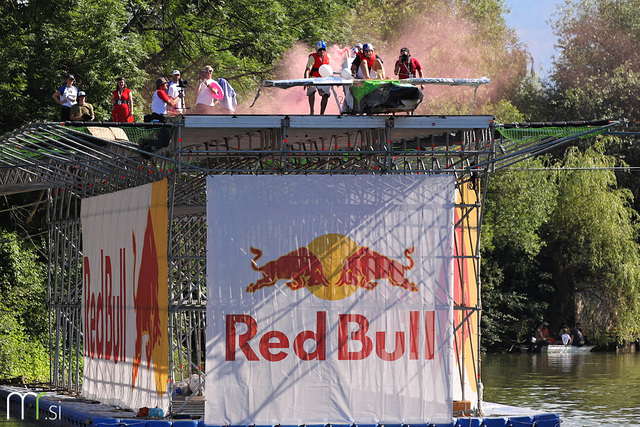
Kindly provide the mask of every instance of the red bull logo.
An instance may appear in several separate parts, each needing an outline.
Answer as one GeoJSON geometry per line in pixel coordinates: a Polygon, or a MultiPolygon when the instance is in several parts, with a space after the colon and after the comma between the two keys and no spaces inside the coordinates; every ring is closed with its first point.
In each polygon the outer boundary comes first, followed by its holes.
{"type": "Polygon", "coordinates": [[[370,291],[376,289],[380,280],[386,280],[390,285],[414,292],[419,290],[418,286],[406,277],[406,272],[414,268],[413,247],[406,249],[404,255],[408,261],[407,265],[377,252],[367,247],[360,246],[350,238],[337,234],[328,234],[316,238],[306,247],[301,247],[259,267],[257,262],[262,256],[262,251],[253,247],[249,250],[255,255],[250,268],[262,274],[261,278],[247,286],[246,292],[254,292],[265,287],[273,286],[280,280],[286,280],[287,287],[292,290],[307,289],[319,298],[330,300],[344,299],[359,289],[370,291]]]}
{"type": "MultiPolygon", "coordinates": [[[[168,293],[166,284],[161,285],[161,275],[158,257],[160,248],[156,245],[157,241],[162,242],[167,239],[156,238],[153,224],[152,209],[149,207],[143,242],[143,246],[140,261],[139,276],[136,276],[134,267],[134,281],[137,285],[134,289],[134,306],[136,314],[136,328],[135,351],[133,361],[132,388],[134,388],[142,360],[142,348],[144,336],[148,337],[145,347],[146,367],[148,371],[153,363],[156,387],[159,397],[165,394],[168,374],[167,308],[166,308],[168,293]],[[162,310],[160,301],[166,306],[162,310]]],[[[134,265],[137,266],[137,251],[135,233],[132,233],[132,243],[134,258],[134,265]]]]}

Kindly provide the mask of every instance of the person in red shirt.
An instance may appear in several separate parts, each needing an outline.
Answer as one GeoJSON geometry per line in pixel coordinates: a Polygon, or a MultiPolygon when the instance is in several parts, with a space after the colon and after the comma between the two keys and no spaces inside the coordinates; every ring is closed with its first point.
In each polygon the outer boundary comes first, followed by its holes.
{"type": "Polygon", "coordinates": [[[398,79],[423,78],[422,68],[420,64],[417,59],[413,58],[410,53],[408,48],[404,47],[400,50],[400,55],[398,59],[395,64],[394,74],[398,75],[398,79]]]}

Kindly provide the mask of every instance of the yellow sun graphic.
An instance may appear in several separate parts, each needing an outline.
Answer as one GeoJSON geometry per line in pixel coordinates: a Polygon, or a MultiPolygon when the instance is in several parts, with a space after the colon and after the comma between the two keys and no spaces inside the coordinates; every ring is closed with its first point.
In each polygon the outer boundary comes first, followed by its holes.
{"type": "Polygon", "coordinates": [[[307,288],[314,296],[327,300],[337,300],[346,298],[356,291],[357,287],[349,285],[336,286],[342,272],[344,261],[350,257],[360,246],[352,239],[340,234],[326,234],[315,239],[306,247],[317,257],[321,264],[326,278],[330,286],[315,286],[307,288]]]}

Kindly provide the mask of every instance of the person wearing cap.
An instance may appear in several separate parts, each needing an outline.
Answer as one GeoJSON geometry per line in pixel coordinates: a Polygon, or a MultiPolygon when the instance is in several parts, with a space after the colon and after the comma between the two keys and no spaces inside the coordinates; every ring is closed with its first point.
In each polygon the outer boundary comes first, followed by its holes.
{"type": "MultiPolygon", "coordinates": [[[[319,70],[322,65],[328,65],[330,62],[330,57],[327,51],[326,43],[323,41],[318,41],[316,44],[316,52],[309,53],[308,61],[304,73],[304,78],[315,77],[321,77],[319,70]]],[[[323,115],[325,111],[330,94],[329,92],[330,88],[327,86],[307,86],[306,90],[308,98],[310,110],[310,114],[313,115],[314,113],[315,96],[316,90],[321,97],[321,103],[320,114],[323,115]]]]}
{"type": "Polygon", "coordinates": [[[95,119],[93,106],[86,102],[86,93],[83,91],[78,92],[77,103],[72,106],[70,110],[70,120],[75,121],[92,121],[95,119]]]}
{"type": "Polygon", "coordinates": [[[55,91],[52,97],[62,107],[61,114],[61,120],[66,121],[70,120],[70,115],[71,107],[75,104],[77,100],[78,90],[74,85],[75,81],[75,77],[70,73],[66,78],[66,85],[62,87],[55,91]]]}
{"type": "Polygon", "coordinates": [[[156,90],[153,95],[151,104],[152,110],[152,120],[156,119],[164,122],[169,111],[169,107],[174,107],[178,102],[180,98],[170,98],[167,92],[168,88],[168,80],[163,77],[156,79],[156,90]]]}
{"type": "Polygon", "coordinates": [[[212,77],[213,70],[211,66],[207,65],[204,69],[199,72],[198,77],[198,82],[196,88],[197,94],[196,98],[195,113],[200,114],[213,114],[217,112],[215,108],[215,99],[214,95],[218,95],[218,85],[211,85],[215,82],[212,77]]]}
{"type": "Polygon", "coordinates": [[[357,55],[352,64],[352,72],[355,72],[357,78],[362,79],[369,79],[374,78],[381,79],[385,79],[385,72],[382,59],[375,53],[373,45],[370,43],[365,43],[363,46],[363,51],[357,55]]]}
{"type": "Polygon", "coordinates": [[[116,88],[112,93],[111,101],[113,105],[112,116],[112,121],[121,123],[126,122],[134,122],[132,100],[132,96],[130,91],[127,86],[125,78],[121,76],[117,79],[116,88]]]}
{"type": "Polygon", "coordinates": [[[394,74],[398,75],[398,79],[407,79],[419,77],[419,78],[423,78],[422,68],[418,60],[412,57],[408,48],[404,47],[400,50],[399,59],[395,62],[394,74]]]}
{"type": "Polygon", "coordinates": [[[179,70],[174,70],[171,79],[168,84],[168,93],[169,97],[174,98],[178,98],[179,100],[175,106],[170,108],[170,112],[176,114],[182,114],[184,107],[183,103],[184,99],[184,88],[180,86],[180,82],[181,74],[179,70]]]}

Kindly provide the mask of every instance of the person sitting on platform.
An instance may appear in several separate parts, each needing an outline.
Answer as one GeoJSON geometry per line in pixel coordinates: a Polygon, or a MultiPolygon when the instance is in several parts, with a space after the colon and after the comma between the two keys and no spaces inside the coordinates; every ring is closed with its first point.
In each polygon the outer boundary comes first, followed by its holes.
{"type": "Polygon", "coordinates": [[[86,102],[86,93],[83,91],[79,91],[77,97],[77,103],[72,106],[70,112],[70,121],[92,121],[95,119],[93,106],[86,102]]]}
{"type": "Polygon", "coordinates": [[[373,45],[369,43],[365,43],[363,47],[363,52],[357,55],[352,64],[352,71],[356,69],[356,77],[359,79],[385,79],[385,72],[382,59],[375,53],[373,45]]]}

